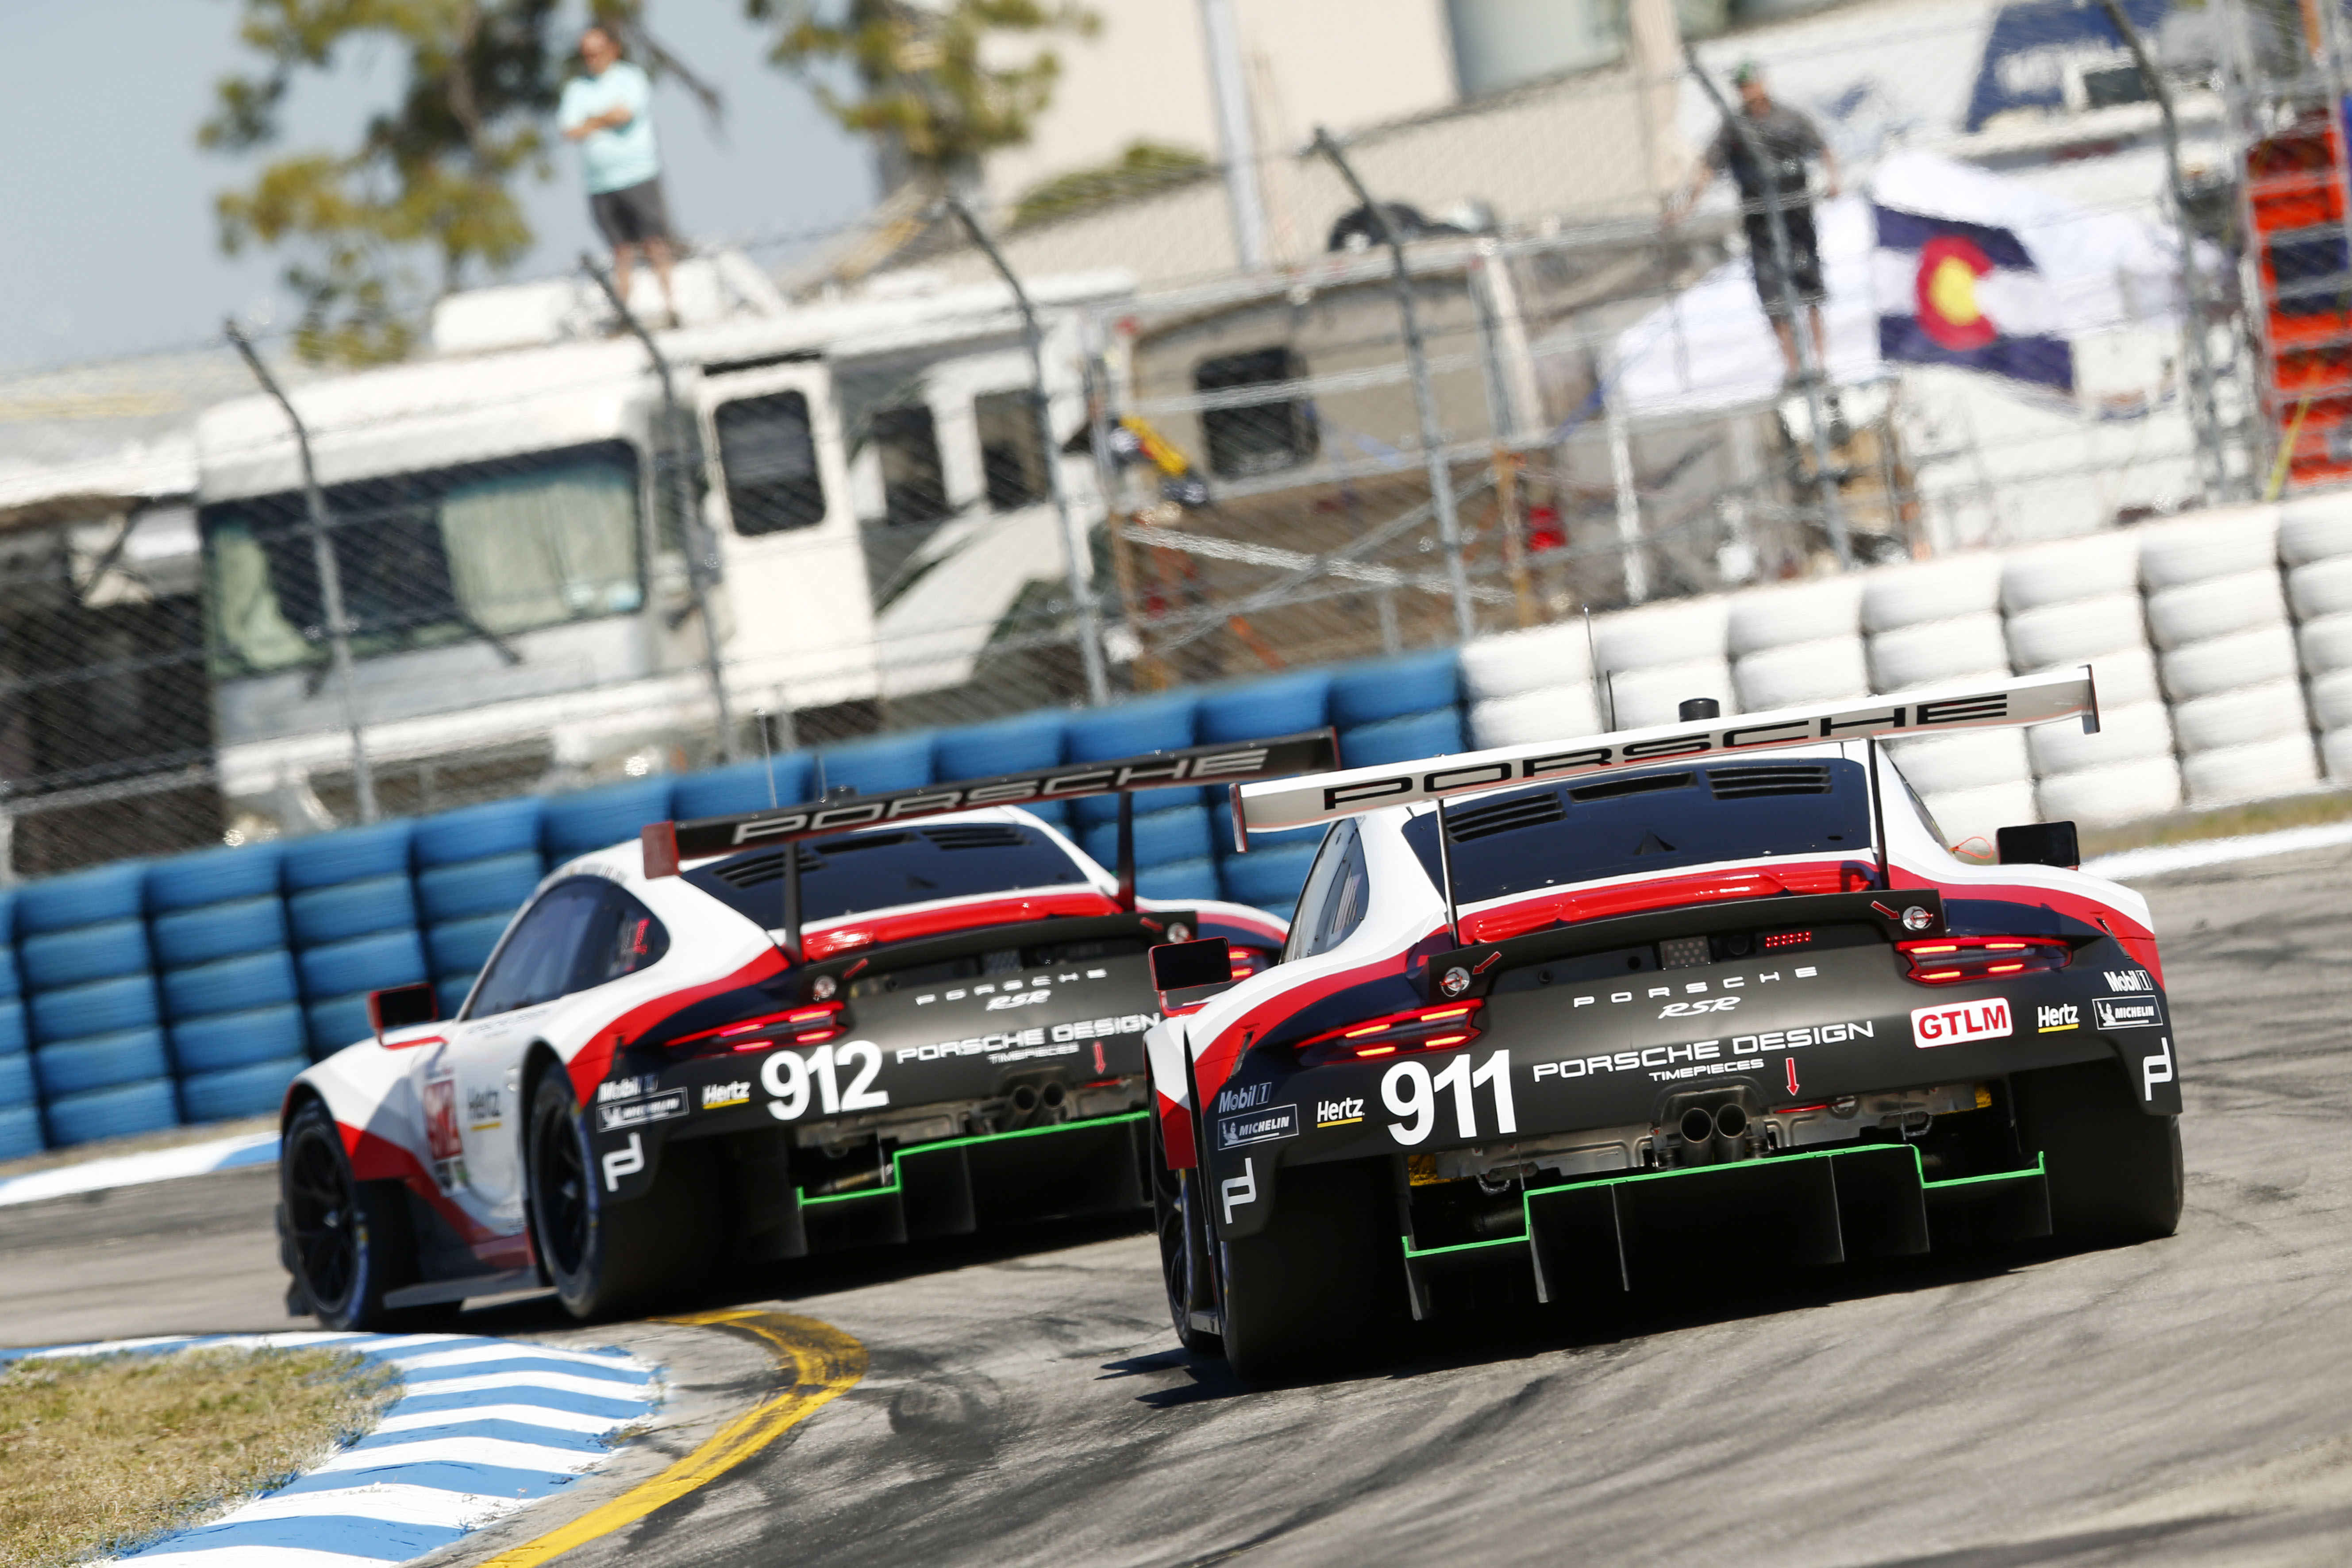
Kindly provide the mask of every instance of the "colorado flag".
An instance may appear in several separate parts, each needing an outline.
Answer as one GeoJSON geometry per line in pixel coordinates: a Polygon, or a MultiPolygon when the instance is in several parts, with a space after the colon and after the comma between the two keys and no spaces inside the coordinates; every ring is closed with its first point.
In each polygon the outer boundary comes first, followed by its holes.
{"type": "Polygon", "coordinates": [[[1983,371],[2071,393],[2075,382],[2071,347],[2058,331],[2057,307],[2046,279],[2017,236],[2010,230],[1873,205],[1877,243],[1873,255],[1873,284],[1878,310],[1880,350],[1885,360],[1944,364],[1983,371]]]}

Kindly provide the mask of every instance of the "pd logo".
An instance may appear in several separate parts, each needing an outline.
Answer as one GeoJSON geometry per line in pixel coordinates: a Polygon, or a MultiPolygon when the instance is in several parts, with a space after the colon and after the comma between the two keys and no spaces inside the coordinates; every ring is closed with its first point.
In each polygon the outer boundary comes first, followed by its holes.
{"type": "Polygon", "coordinates": [[[1927,1048],[2005,1037],[2012,1034],[2011,1008],[2004,998],[1959,1003],[1915,1010],[1911,1015],[1915,1043],[1918,1047],[1927,1048]]]}

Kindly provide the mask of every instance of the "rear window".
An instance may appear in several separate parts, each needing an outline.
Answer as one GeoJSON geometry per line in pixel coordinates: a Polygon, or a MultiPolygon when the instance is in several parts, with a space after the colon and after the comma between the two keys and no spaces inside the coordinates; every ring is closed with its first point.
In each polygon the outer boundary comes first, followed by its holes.
{"type": "MultiPolygon", "coordinates": [[[[1032,889],[1084,886],[1087,877],[1066,851],[1033,828],[1012,823],[940,823],[918,828],[838,835],[803,840],[795,847],[800,856],[802,920],[810,922],[928,901],[1032,889]]],[[[685,879],[766,928],[779,927],[783,920],[782,848],[751,850],[685,875],[685,879]]]]}
{"type": "MultiPolygon", "coordinates": [[[[1866,780],[1861,765],[1839,759],[1666,770],[1508,793],[1447,808],[1446,816],[1457,903],[1464,904],[1588,881],[1742,858],[1861,852],[1871,845],[1866,780]]],[[[1409,821],[1404,833],[1434,883],[1440,880],[1434,812],[1409,821]]]]}

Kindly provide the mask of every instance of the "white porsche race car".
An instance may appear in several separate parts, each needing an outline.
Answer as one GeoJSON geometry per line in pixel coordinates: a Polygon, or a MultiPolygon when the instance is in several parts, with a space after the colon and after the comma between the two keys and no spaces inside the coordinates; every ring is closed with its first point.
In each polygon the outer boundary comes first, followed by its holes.
{"type": "Polygon", "coordinates": [[[1654,1284],[1694,1294],[1801,1266],[2042,1238],[2073,1245],[2169,1235],[2183,1205],[2177,1058],[2149,908],[2134,891],[2080,870],[2072,823],[2000,828],[1997,863],[1954,855],[1881,740],[2074,719],[2097,729],[2090,672],[1726,719],[1702,699],[1675,725],[1235,787],[1244,831],[1330,824],[1276,966],[1235,980],[1215,939],[1159,948],[1151,960],[1168,1017],[1147,1037],[1155,1090],[1157,1209],[1171,1318],[1188,1348],[1224,1354],[1245,1378],[1279,1377],[1329,1356],[1360,1354],[1379,1324],[1518,1298],[1573,1307],[1654,1284]]]}
{"type": "Polygon", "coordinates": [[[1333,767],[1337,742],[1327,731],[647,827],[641,840],[578,858],[552,871],[512,921],[455,1019],[440,1020],[431,986],[402,987],[370,998],[376,1034],[299,1074],[283,1102],[279,1225],[291,1309],[336,1328],[380,1326],[404,1310],[548,1283],[581,1316],[614,1311],[683,1270],[1146,1205],[1144,1033],[1159,1017],[1144,955],[1150,945],[1212,933],[1230,943],[1234,974],[1273,960],[1285,923],[1245,905],[1138,899],[1131,872],[1133,793],[1333,767]],[[1118,795],[1121,868],[1108,872],[1022,804],[1118,795]]]}

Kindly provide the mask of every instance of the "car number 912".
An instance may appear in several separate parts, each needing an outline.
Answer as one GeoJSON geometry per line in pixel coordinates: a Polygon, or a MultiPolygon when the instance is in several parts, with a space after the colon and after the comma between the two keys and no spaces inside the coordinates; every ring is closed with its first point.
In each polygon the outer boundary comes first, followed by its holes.
{"type": "Polygon", "coordinates": [[[768,1056],[761,1068],[761,1086],[774,1098],[767,1102],[766,1110],[778,1121],[798,1120],[810,1110],[813,1086],[823,1114],[880,1109],[889,1105],[888,1092],[872,1088],[883,1064],[880,1047],[873,1041],[856,1040],[839,1045],[823,1044],[805,1053],[784,1049],[768,1056]],[[855,1074],[844,1089],[838,1076],[854,1068],[855,1074]]]}
{"type": "Polygon", "coordinates": [[[1390,1066],[1381,1082],[1381,1100],[1391,1114],[1403,1120],[1389,1123],[1388,1131],[1399,1144],[1409,1147],[1424,1142],[1435,1130],[1439,1113],[1438,1091],[1451,1090],[1454,1123],[1460,1140],[1478,1138],[1475,1089],[1489,1087],[1495,1112],[1493,1131],[1499,1135],[1517,1132],[1516,1116],[1509,1079],[1509,1052],[1498,1049],[1474,1070],[1468,1054],[1458,1055],[1434,1074],[1423,1060],[1404,1060],[1390,1066]]]}

